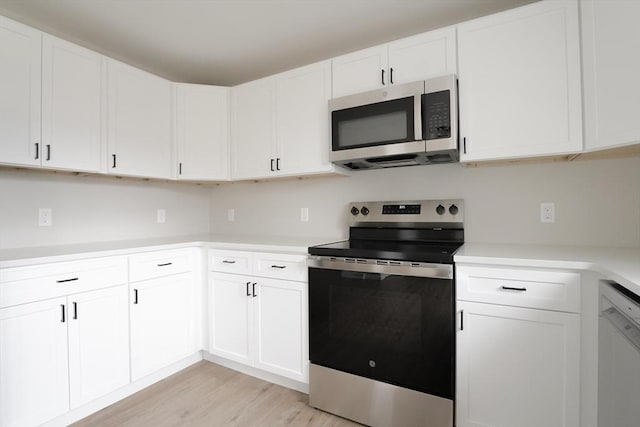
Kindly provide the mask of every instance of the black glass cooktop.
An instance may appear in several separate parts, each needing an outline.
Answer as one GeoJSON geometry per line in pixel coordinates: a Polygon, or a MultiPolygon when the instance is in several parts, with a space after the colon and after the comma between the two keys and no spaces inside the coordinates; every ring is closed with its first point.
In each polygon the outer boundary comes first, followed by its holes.
{"type": "Polygon", "coordinates": [[[421,242],[377,240],[348,240],[309,247],[308,251],[310,255],[329,256],[352,258],[360,258],[439,263],[453,264],[453,255],[462,244],[459,242],[447,243],[421,242]]]}

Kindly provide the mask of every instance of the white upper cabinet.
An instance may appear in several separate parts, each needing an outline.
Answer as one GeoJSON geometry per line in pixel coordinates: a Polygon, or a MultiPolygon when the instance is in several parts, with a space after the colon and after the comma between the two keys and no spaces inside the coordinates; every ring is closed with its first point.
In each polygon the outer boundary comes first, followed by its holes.
{"type": "Polygon", "coordinates": [[[41,112],[40,108],[41,86],[41,45],[42,33],[36,30],[0,16],[0,163],[27,165],[40,165],[41,112]]]}
{"type": "Polygon", "coordinates": [[[456,52],[456,36],[454,26],[402,39],[386,44],[362,50],[334,58],[332,62],[333,72],[333,98],[381,88],[393,84],[400,84],[424,79],[435,76],[446,74],[453,74],[457,73],[456,52]]]}
{"type": "Polygon", "coordinates": [[[266,177],[275,170],[275,117],[274,110],[275,88],[271,78],[266,78],[231,88],[231,115],[232,131],[231,135],[232,151],[232,178],[237,180],[266,177]]]}
{"type": "Polygon", "coordinates": [[[183,180],[209,181],[214,180],[229,180],[230,175],[229,146],[229,88],[223,87],[188,84],[174,84],[176,105],[175,111],[177,156],[177,178],[183,180]]]}
{"type": "Polygon", "coordinates": [[[461,161],[469,161],[546,156],[580,152],[582,148],[581,97],[578,13],[577,1],[556,1],[546,0],[463,23],[458,26],[458,56],[460,111],[461,161]]]}
{"type": "Polygon", "coordinates": [[[637,20],[640,15],[640,1],[605,1],[581,0],[584,94],[585,146],[586,151],[620,146],[640,142],[640,83],[637,78],[640,73],[640,59],[637,54],[640,50],[640,27],[637,20]]]}
{"type": "Polygon", "coordinates": [[[312,173],[328,172],[333,168],[329,160],[329,124],[328,103],[331,91],[331,63],[327,61],[320,63],[290,71],[279,75],[277,79],[276,102],[277,134],[277,173],[281,175],[300,175],[312,173]]]}
{"type": "Polygon", "coordinates": [[[48,35],[44,33],[42,48],[42,142],[41,151],[42,165],[51,168],[99,172],[101,167],[102,71],[102,55],[48,35]]]}
{"type": "Polygon", "coordinates": [[[172,103],[172,85],[169,81],[109,58],[108,63],[108,115],[107,119],[108,149],[107,169],[110,174],[125,175],[167,179],[171,177],[172,164],[172,124],[173,120],[172,103]]]}
{"type": "Polygon", "coordinates": [[[232,178],[236,180],[268,178],[282,176],[292,176],[331,172],[334,168],[328,159],[329,146],[328,129],[328,102],[330,91],[330,63],[325,61],[231,88],[232,134],[232,178]]]}

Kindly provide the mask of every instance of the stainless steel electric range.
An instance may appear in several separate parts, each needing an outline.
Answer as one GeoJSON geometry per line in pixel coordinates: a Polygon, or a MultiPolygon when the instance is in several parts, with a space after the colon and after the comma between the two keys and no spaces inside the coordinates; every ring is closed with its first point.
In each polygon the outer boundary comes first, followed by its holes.
{"type": "Polygon", "coordinates": [[[348,240],[309,248],[309,328],[310,350],[310,405],[371,426],[415,426],[452,427],[454,422],[455,348],[455,294],[453,256],[464,240],[462,199],[394,202],[358,202],[349,205],[350,228],[348,240]]]}

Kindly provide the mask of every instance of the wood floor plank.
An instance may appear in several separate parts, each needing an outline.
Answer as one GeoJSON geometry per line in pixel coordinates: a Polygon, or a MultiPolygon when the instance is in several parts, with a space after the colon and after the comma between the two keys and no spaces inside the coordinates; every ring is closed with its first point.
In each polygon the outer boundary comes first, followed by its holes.
{"type": "Polygon", "coordinates": [[[282,427],[287,426],[324,427],[352,427],[361,425],[315,409],[308,405],[308,395],[248,376],[213,363],[202,361],[90,416],[74,424],[73,427],[147,427],[202,427],[225,426],[243,427],[248,426],[282,427]]]}

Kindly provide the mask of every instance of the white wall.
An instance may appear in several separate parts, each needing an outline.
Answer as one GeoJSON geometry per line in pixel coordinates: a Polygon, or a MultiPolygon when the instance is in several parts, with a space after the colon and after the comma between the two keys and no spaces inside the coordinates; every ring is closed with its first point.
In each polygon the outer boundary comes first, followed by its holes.
{"type": "Polygon", "coordinates": [[[310,237],[319,237],[327,241],[343,238],[347,231],[346,205],[351,201],[366,200],[396,200],[442,198],[461,198],[465,200],[465,237],[468,242],[512,242],[542,244],[640,247],[640,157],[625,159],[578,161],[572,162],[468,168],[458,164],[427,166],[356,172],[349,178],[323,178],[255,183],[235,183],[217,187],[211,191],[211,231],[223,234],[310,237]],[[556,202],[556,224],[542,224],[539,220],[539,206],[540,202],[556,202]],[[302,224],[299,211],[302,206],[310,209],[310,221],[302,224]],[[227,208],[236,209],[236,222],[227,222],[227,208]]]}
{"type": "Polygon", "coordinates": [[[210,217],[209,212],[210,190],[190,184],[157,182],[96,176],[77,176],[28,170],[0,169],[0,249],[111,240],[139,239],[192,234],[209,232],[210,217]],[[38,210],[42,207],[53,208],[53,225],[49,227],[38,227],[38,210]],[[166,209],[167,221],[163,224],[156,223],[156,211],[159,207],[166,209]]]}

